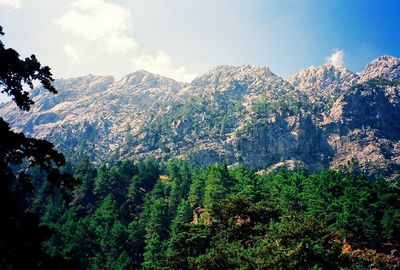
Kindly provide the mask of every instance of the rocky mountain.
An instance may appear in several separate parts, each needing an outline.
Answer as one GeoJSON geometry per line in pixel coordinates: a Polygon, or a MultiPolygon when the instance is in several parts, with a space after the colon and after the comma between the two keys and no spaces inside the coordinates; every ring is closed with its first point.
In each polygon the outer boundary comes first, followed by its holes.
{"type": "Polygon", "coordinates": [[[365,70],[360,76],[360,81],[365,82],[372,79],[378,78],[382,78],[390,80],[398,80],[400,77],[400,63],[398,58],[389,55],[385,55],[378,58],[367,65],[365,70]]]}
{"type": "Polygon", "coordinates": [[[325,64],[317,67],[309,67],[289,77],[288,82],[292,84],[296,88],[305,93],[312,101],[316,101],[322,98],[334,97],[341,94],[343,89],[348,88],[358,82],[359,76],[343,67],[337,67],[330,64],[325,64]]]}
{"type": "Polygon", "coordinates": [[[49,139],[68,156],[76,158],[84,154],[99,162],[110,157],[114,159],[148,157],[167,158],[173,156],[189,159],[198,163],[208,163],[225,160],[230,164],[240,162],[262,169],[270,170],[280,164],[299,164],[313,170],[329,167],[337,168],[343,165],[356,164],[368,174],[382,174],[392,177],[399,176],[400,169],[400,59],[390,56],[382,56],[368,64],[364,72],[356,74],[344,68],[326,64],[318,67],[309,67],[291,76],[286,80],[272,73],[269,69],[255,66],[218,66],[187,84],[143,71],[134,72],[117,81],[110,77],[95,76],[91,75],[79,78],[56,80],[54,85],[59,91],[59,95],[51,95],[39,88],[32,90],[32,96],[36,104],[29,113],[21,113],[12,103],[0,104],[0,115],[10,122],[14,129],[23,131],[29,135],[49,139]]]}

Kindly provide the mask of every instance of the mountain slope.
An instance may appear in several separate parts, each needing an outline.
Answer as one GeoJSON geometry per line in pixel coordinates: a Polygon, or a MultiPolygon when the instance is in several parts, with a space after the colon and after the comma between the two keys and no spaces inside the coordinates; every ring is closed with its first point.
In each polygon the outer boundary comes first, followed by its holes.
{"type": "Polygon", "coordinates": [[[151,156],[166,158],[173,156],[183,157],[199,163],[209,163],[226,160],[230,164],[240,162],[262,169],[288,159],[294,164],[304,164],[309,170],[317,170],[326,167],[338,167],[353,162],[358,162],[361,168],[370,174],[384,173],[393,177],[400,173],[400,129],[397,124],[400,119],[399,98],[400,59],[383,55],[368,65],[363,73],[356,74],[344,68],[327,65],[307,68],[285,80],[277,76],[267,68],[252,66],[233,67],[229,66],[218,66],[188,84],[180,83],[168,78],[142,71],[135,72],[116,82],[110,77],[90,76],[56,81],[55,85],[59,92],[57,96],[47,95],[40,89],[34,89],[33,94],[36,105],[31,112],[22,114],[10,103],[1,105],[0,112],[12,126],[33,136],[44,137],[52,141],[69,156],[77,157],[85,153],[98,162],[112,155],[116,158],[137,158],[151,156]]]}

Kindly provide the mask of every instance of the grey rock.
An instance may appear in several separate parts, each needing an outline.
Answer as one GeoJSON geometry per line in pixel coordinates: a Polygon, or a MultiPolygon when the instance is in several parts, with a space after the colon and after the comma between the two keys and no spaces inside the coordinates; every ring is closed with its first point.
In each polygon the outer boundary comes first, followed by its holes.
{"type": "Polygon", "coordinates": [[[364,72],[356,74],[344,68],[325,64],[318,67],[309,67],[291,76],[286,80],[274,74],[267,68],[255,66],[218,66],[187,84],[144,71],[134,72],[115,82],[112,77],[95,76],[91,75],[77,78],[56,80],[55,85],[60,94],[52,95],[38,87],[31,92],[36,104],[29,113],[20,112],[11,102],[0,106],[0,114],[18,131],[23,131],[31,136],[49,139],[68,156],[78,158],[85,153],[98,163],[111,156],[115,158],[143,158],[151,156],[166,158],[173,156],[185,158],[197,163],[212,163],[218,161],[226,161],[230,164],[242,163],[261,169],[271,169],[286,166],[292,168],[303,166],[312,171],[328,167],[337,168],[357,162],[358,168],[370,175],[382,174],[391,178],[400,176],[400,87],[398,83],[400,76],[400,59],[389,56],[382,56],[368,64],[364,72]]]}

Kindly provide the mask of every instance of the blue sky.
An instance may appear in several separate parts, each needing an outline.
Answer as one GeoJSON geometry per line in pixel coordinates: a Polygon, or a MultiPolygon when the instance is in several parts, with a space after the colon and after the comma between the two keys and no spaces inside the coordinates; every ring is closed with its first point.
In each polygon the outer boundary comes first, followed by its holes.
{"type": "Polygon", "coordinates": [[[268,67],[278,75],[285,77],[307,66],[326,63],[330,55],[337,52],[331,59],[355,72],[361,71],[368,62],[383,54],[400,56],[400,1],[317,0],[313,1],[299,0],[200,0],[56,0],[0,0],[0,22],[6,34],[3,40],[6,46],[15,48],[24,56],[34,52],[42,63],[50,66],[56,78],[91,74],[112,75],[118,78],[139,69],[144,69],[186,82],[215,66],[224,64],[233,65],[254,64],[268,67]]]}

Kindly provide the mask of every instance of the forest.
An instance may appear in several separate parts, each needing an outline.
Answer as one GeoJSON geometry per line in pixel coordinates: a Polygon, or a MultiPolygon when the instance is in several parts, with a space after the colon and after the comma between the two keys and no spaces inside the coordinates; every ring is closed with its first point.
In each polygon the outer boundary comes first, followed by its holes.
{"type": "Polygon", "coordinates": [[[361,175],[342,171],[325,170],[311,174],[303,170],[291,172],[284,169],[260,175],[254,169],[239,165],[229,167],[225,164],[215,164],[207,166],[195,166],[181,160],[159,162],[153,159],[142,161],[127,160],[118,162],[113,166],[108,165],[96,166],[90,163],[87,158],[83,158],[68,171],[82,181],[72,193],[72,200],[64,204],[61,194],[48,195],[45,191],[47,184],[38,170],[33,176],[37,185],[31,210],[40,215],[42,223],[52,229],[54,233],[44,242],[43,249],[52,256],[61,258],[72,263],[79,269],[363,269],[385,267],[381,257],[367,253],[373,250],[383,252],[393,249],[399,245],[400,233],[400,191],[398,183],[389,183],[382,179],[368,180],[361,175]]]}

